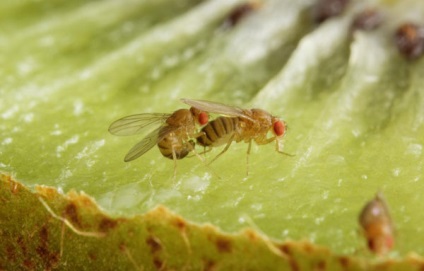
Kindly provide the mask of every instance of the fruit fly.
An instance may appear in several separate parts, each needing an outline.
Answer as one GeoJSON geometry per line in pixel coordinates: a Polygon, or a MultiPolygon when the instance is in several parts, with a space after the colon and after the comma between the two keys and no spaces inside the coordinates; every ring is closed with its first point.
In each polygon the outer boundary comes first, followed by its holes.
{"type": "Polygon", "coordinates": [[[380,255],[386,254],[388,252],[393,248],[394,244],[394,230],[388,207],[380,192],[378,193],[373,200],[369,201],[362,210],[359,217],[359,221],[364,235],[367,240],[367,245],[370,250],[374,253],[380,255]]]}
{"type": "Polygon", "coordinates": [[[171,114],[159,113],[145,113],[132,115],[124,117],[112,123],[109,128],[109,133],[120,136],[126,136],[139,134],[146,130],[145,128],[152,125],[158,125],[160,126],[151,132],[137,144],[131,148],[124,158],[125,163],[131,161],[143,155],[157,144],[159,149],[163,156],[174,160],[174,178],[176,174],[176,160],[186,157],[190,152],[194,150],[195,143],[192,139],[199,135],[196,124],[203,126],[208,122],[209,114],[193,107],[189,109],[179,109],[171,114]]]}
{"type": "Polygon", "coordinates": [[[287,126],[285,122],[265,111],[261,109],[243,109],[214,102],[199,100],[182,99],[183,102],[202,111],[224,115],[211,121],[201,129],[200,133],[203,133],[197,139],[197,143],[202,146],[210,148],[220,146],[225,144],[225,148],[209,163],[211,163],[228,150],[233,140],[237,143],[243,141],[248,143],[247,158],[247,166],[252,141],[254,141],[259,145],[264,145],[276,141],[276,151],[286,154],[280,150],[280,141],[283,137],[286,131],[287,126]],[[274,136],[267,137],[270,130],[274,136]]]}

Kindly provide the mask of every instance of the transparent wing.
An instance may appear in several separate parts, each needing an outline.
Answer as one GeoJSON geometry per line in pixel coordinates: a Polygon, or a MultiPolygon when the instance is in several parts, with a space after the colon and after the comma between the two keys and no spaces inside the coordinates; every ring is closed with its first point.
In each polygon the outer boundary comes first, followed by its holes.
{"type": "Polygon", "coordinates": [[[133,160],[141,156],[151,149],[153,147],[165,137],[171,133],[179,129],[179,127],[169,126],[163,126],[165,127],[160,127],[156,129],[150,133],[138,143],[130,149],[130,150],[126,155],[124,159],[125,163],[133,160]]]}
{"type": "Polygon", "coordinates": [[[163,124],[170,115],[171,114],[155,113],[142,113],[144,114],[139,114],[127,116],[113,122],[108,129],[110,133],[115,135],[122,136],[126,136],[138,134],[142,132],[144,128],[153,124],[163,124]]]}
{"type": "Polygon", "coordinates": [[[230,106],[224,104],[202,100],[181,99],[181,101],[191,106],[196,108],[207,112],[225,115],[235,117],[239,117],[247,119],[254,121],[250,116],[246,114],[246,110],[244,110],[238,107],[230,106]]]}

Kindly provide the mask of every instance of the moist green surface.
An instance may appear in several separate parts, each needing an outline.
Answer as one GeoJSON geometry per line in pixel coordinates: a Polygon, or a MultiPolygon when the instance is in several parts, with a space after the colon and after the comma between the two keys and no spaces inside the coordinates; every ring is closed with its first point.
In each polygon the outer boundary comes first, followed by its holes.
{"type": "MultiPolygon", "coordinates": [[[[369,4],[380,6],[387,19],[378,30],[370,32],[350,32],[351,16],[364,5],[351,4],[345,13],[318,26],[310,21],[310,1],[264,1],[263,6],[233,28],[223,29],[222,24],[228,14],[240,1],[153,1],[77,1],[51,1],[41,4],[25,1],[0,3],[0,10],[11,12],[1,19],[5,34],[0,39],[1,56],[0,81],[0,170],[11,174],[26,185],[45,184],[67,191],[74,189],[89,193],[109,213],[123,215],[141,214],[161,204],[194,222],[209,222],[231,232],[252,226],[274,239],[307,239],[343,254],[363,253],[364,243],[358,233],[357,217],[362,207],[378,191],[382,191],[390,207],[396,229],[396,248],[393,254],[424,253],[421,241],[424,237],[421,193],[423,189],[424,99],[424,61],[407,61],[398,54],[393,42],[393,31],[400,22],[410,20],[424,24],[422,1],[388,1],[369,4]],[[289,129],[284,141],[284,151],[296,156],[290,157],[275,152],[275,145],[254,146],[249,157],[249,174],[246,178],[246,143],[235,144],[221,157],[207,168],[196,156],[177,161],[177,179],[173,179],[174,164],[155,148],[134,162],[124,163],[123,156],[144,136],[116,137],[106,132],[110,123],[123,116],[148,112],[168,113],[187,106],[179,102],[179,98],[207,99],[247,108],[259,107],[279,116],[288,123],[289,129]]],[[[207,160],[219,153],[218,149],[207,154],[207,160]]]]}

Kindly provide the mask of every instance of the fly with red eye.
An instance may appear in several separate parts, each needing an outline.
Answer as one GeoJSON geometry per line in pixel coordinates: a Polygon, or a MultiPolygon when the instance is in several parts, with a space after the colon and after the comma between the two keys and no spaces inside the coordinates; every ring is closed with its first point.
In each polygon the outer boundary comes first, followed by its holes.
{"type": "Polygon", "coordinates": [[[224,149],[208,163],[211,163],[227,151],[233,141],[237,143],[242,141],[248,143],[247,158],[247,174],[248,172],[248,160],[252,141],[259,145],[264,145],[276,141],[276,151],[283,154],[290,155],[281,150],[281,141],[285,134],[287,127],[285,122],[267,112],[261,109],[243,109],[214,102],[199,100],[182,99],[183,102],[202,111],[210,113],[220,114],[221,116],[209,122],[200,131],[201,135],[197,139],[197,144],[205,147],[208,151],[215,147],[225,145],[224,149]],[[268,137],[269,132],[272,132],[273,136],[268,137]]]}

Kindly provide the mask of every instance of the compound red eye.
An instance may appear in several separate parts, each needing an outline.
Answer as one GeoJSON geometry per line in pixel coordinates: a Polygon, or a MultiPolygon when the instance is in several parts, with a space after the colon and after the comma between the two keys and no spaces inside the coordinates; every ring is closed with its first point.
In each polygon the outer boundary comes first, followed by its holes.
{"type": "Polygon", "coordinates": [[[201,112],[198,116],[198,121],[200,125],[204,125],[208,123],[209,116],[208,115],[206,112],[201,112]]]}
{"type": "Polygon", "coordinates": [[[285,132],[286,128],[286,127],[283,121],[276,121],[273,125],[273,130],[275,135],[278,136],[283,136],[285,132]]]}

